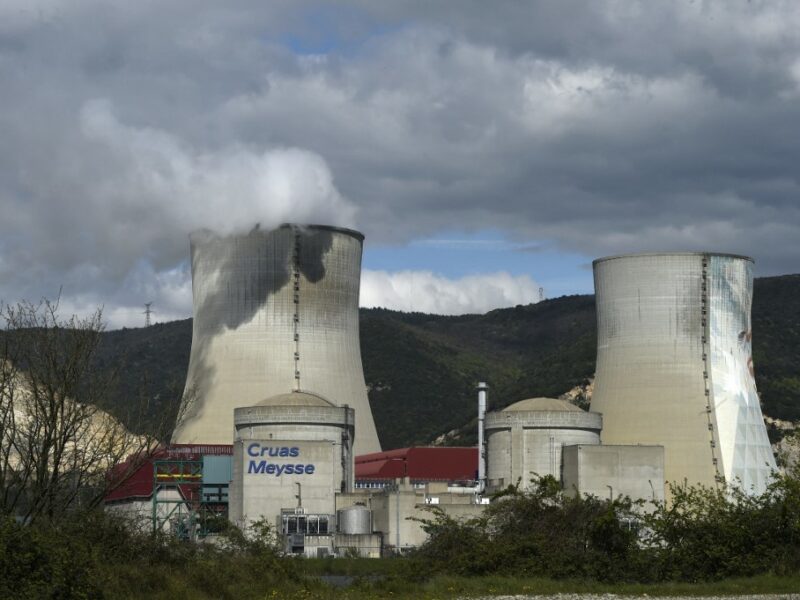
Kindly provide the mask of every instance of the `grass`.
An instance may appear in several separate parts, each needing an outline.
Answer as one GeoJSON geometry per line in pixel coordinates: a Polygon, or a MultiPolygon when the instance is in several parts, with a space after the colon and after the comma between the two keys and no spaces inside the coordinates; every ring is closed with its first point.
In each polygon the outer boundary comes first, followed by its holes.
{"type": "Polygon", "coordinates": [[[199,599],[222,598],[277,600],[363,600],[377,598],[440,600],[506,595],[585,593],[643,596],[694,596],[756,594],[796,594],[800,588],[800,575],[782,577],[770,575],[703,583],[611,584],[588,581],[565,581],[492,576],[470,578],[439,576],[423,583],[407,582],[402,575],[402,560],[373,560],[359,559],[315,560],[302,561],[303,578],[277,583],[269,581],[269,573],[251,569],[232,569],[234,573],[225,573],[232,565],[217,569],[212,565],[202,574],[193,569],[183,572],[173,569],[156,569],[146,575],[123,569],[118,585],[104,590],[109,598],[199,599]],[[328,574],[348,575],[354,578],[350,586],[338,589],[323,582],[317,577],[328,574]]]}

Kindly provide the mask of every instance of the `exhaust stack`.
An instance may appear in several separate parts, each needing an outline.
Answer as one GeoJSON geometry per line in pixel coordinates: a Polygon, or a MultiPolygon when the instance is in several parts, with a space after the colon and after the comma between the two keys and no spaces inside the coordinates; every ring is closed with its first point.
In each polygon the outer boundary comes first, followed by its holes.
{"type": "Polygon", "coordinates": [[[479,453],[478,476],[478,485],[479,493],[484,492],[486,485],[486,463],[485,440],[485,416],[487,408],[487,401],[488,385],[484,382],[480,382],[477,387],[478,391],[478,447],[479,453]]]}

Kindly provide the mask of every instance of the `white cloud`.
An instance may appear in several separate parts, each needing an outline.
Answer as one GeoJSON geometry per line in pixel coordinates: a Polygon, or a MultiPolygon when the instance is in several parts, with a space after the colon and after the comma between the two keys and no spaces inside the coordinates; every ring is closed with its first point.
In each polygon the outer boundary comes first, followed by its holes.
{"type": "Polygon", "coordinates": [[[5,234],[0,245],[0,272],[9,275],[0,282],[0,298],[9,302],[53,296],[62,288],[63,307],[80,314],[103,304],[111,327],[138,323],[138,305],[151,300],[159,306],[161,320],[181,315],[190,304],[190,289],[187,284],[188,233],[203,227],[223,233],[250,229],[258,223],[267,230],[283,222],[320,223],[354,227],[356,207],[336,190],[329,166],[319,154],[294,147],[234,144],[211,147],[191,143],[183,137],[154,127],[137,127],[121,122],[110,101],[97,99],[85,102],[76,116],[77,130],[68,151],[61,147],[47,169],[26,181],[25,202],[5,196],[0,182],[0,202],[6,217],[0,223],[0,234],[5,234]]]}
{"type": "MultiPolygon", "coordinates": [[[[761,2],[471,2],[456,12],[448,5],[341,0],[336,9],[312,0],[195,0],[116,2],[101,0],[8,0],[0,3],[0,213],[0,299],[51,297],[62,285],[66,296],[138,315],[138,306],[152,299],[165,315],[187,310],[167,281],[188,257],[187,232],[202,225],[225,230],[297,220],[355,226],[365,232],[368,246],[404,242],[450,231],[491,230],[524,245],[542,244],[596,256],[631,250],[698,248],[754,254],[760,274],[794,271],[800,259],[800,183],[797,176],[800,142],[792,127],[800,118],[800,4],[792,0],[761,2]]],[[[451,287],[440,286],[446,311],[472,305],[451,287]]],[[[404,305],[398,296],[377,299],[404,305]]]]}
{"type": "Polygon", "coordinates": [[[322,157],[312,152],[296,148],[275,148],[259,151],[237,145],[214,150],[197,150],[176,136],[153,128],[138,129],[119,123],[108,100],[94,100],[85,105],[81,113],[81,129],[88,141],[98,145],[115,164],[113,179],[99,182],[95,189],[99,204],[112,205],[118,214],[142,215],[148,226],[165,237],[205,227],[224,233],[250,228],[259,221],[264,228],[271,228],[285,221],[318,222],[347,226],[354,225],[355,209],[335,188],[330,170],[322,157]]]}
{"type": "Polygon", "coordinates": [[[116,292],[105,294],[99,294],[90,289],[76,293],[73,288],[63,291],[59,304],[59,313],[64,319],[74,315],[85,317],[95,312],[98,308],[102,310],[102,317],[107,329],[118,329],[124,327],[142,327],[145,321],[144,312],[144,302],[153,303],[153,322],[166,322],[190,317],[192,313],[192,299],[191,278],[188,263],[183,263],[174,268],[157,271],[148,262],[140,262],[131,271],[121,284],[116,292]]]}
{"type": "MultiPolygon", "coordinates": [[[[505,272],[484,273],[452,279],[427,271],[403,271],[395,272],[363,270],[361,281],[360,306],[370,308],[379,307],[402,311],[450,315],[487,312],[493,309],[533,303],[539,301],[539,284],[527,275],[515,276],[505,272]]],[[[143,265],[126,279],[125,288],[135,297],[153,301],[153,323],[189,318],[192,314],[191,278],[188,269],[180,268],[158,273],[143,265]]],[[[144,323],[144,305],[130,304],[129,299],[120,298],[118,302],[103,307],[103,318],[109,330],[124,327],[141,327],[144,323]]],[[[81,294],[62,298],[61,313],[65,317],[74,314],[85,317],[102,305],[101,298],[90,294],[81,294]]]]}
{"type": "Polygon", "coordinates": [[[528,275],[513,276],[505,272],[478,274],[455,279],[450,279],[428,271],[407,271],[391,272],[366,270],[362,273],[360,302],[363,307],[380,307],[409,312],[419,312],[450,315],[472,313],[484,313],[493,309],[537,302],[539,298],[539,285],[528,275]]]}

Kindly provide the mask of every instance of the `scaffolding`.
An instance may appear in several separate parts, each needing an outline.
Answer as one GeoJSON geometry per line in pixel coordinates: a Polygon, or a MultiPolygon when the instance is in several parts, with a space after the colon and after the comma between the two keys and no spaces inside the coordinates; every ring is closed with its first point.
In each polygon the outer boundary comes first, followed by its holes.
{"type": "Polygon", "coordinates": [[[227,517],[228,485],[220,483],[204,484],[204,460],[182,459],[165,459],[153,461],[152,527],[154,532],[167,532],[181,539],[192,540],[205,537],[217,530],[227,517]]]}

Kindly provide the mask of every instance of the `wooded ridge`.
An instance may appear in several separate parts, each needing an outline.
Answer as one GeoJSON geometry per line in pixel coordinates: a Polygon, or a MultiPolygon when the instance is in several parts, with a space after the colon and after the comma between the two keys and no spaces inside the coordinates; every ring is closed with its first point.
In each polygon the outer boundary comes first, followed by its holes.
{"type": "MultiPolygon", "coordinates": [[[[387,448],[429,443],[450,431],[439,443],[466,444],[475,442],[476,382],[487,381],[490,385],[490,407],[495,409],[532,396],[558,396],[588,381],[595,372],[596,321],[594,295],[576,295],[553,299],[534,304],[494,310],[482,315],[445,316],[376,309],[361,309],[361,336],[362,356],[369,396],[382,447],[387,448]]],[[[800,274],[756,279],[753,305],[754,363],[765,416],[786,420],[800,420],[800,274]]],[[[104,333],[97,360],[100,367],[122,366],[118,394],[120,408],[133,396],[145,393],[154,422],[165,411],[175,411],[184,384],[191,345],[191,318],[138,329],[123,329],[104,333]]]]}

